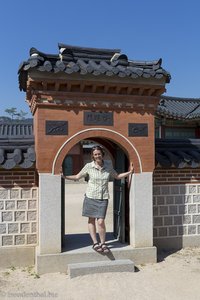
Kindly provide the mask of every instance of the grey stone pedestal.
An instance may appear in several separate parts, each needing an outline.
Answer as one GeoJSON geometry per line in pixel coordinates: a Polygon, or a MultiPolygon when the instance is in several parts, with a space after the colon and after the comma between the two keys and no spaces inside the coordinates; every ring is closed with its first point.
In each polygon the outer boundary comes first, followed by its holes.
{"type": "Polygon", "coordinates": [[[131,260],[127,259],[123,259],[125,260],[104,261],[90,262],[81,263],[71,264],[68,265],[68,273],[70,278],[75,278],[73,277],[79,276],[97,273],[117,272],[134,272],[135,270],[134,264],[131,260]]]}

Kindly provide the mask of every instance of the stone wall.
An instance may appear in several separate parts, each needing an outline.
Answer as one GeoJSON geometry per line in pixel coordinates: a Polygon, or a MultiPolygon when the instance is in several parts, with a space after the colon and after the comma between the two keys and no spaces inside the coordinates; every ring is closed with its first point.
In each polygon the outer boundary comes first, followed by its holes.
{"type": "Polygon", "coordinates": [[[38,240],[37,235],[38,237],[38,215],[37,217],[38,198],[37,175],[34,169],[30,170],[15,170],[9,171],[1,170],[0,173],[0,246],[4,247],[13,246],[32,246],[37,244],[38,240]]]}
{"type": "MultiPolygon", "coordinates": [[[[179,248],[187,246],[200,246],[200,169],[161,169],[157,168],[154,173],[153,182],[153,208],[154,230],[154,245],[160,248],[179,248]]],[[[38,244],[38,188],[37,175],[34,169],[29,170],[14,170],[10,171],[0,170],[0,245],[3,249],[5,247],[22,246],[34,246],[38,244]]]]}
{"type": "Polygon", "coordinates": [[[154,242],[155,246],[163,248],[179,248],[187,246],[200,246],[200,179],[200,170],[194,169],[172,169],[168,170],[162,169],[156,169],[154,173],[153,200],[154,231],[154,242]]]}

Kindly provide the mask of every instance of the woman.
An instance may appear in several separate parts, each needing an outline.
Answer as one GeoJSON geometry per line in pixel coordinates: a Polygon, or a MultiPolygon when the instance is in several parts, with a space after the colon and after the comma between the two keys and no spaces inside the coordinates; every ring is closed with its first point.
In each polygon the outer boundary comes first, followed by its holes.
{"type": "Polygon", "coordinates": [[[93,249],[98,252],[108,253],[109,249],[105,243],[106,232],[105,219],[108,203],[109,196],[108,185],[110,176],[116,179],[121,179],[133,173],[134,169],[132,163],[130,167],[130,171],[118,174],[114,169],[103,160],[104,152],[102,146],[94,146],[91,152],[92,162],[86,164],[83,168],[77,175],[63,176],[65,178],[69,180],[79,180],[80,178],[88,176],[89,178],[84,201],[82,215],[88,217],[88,227],[91,238],[93,242],[93,249]],[[96,221],[100,240],[100,244],[97,240],[96,231],[96,221]]]}

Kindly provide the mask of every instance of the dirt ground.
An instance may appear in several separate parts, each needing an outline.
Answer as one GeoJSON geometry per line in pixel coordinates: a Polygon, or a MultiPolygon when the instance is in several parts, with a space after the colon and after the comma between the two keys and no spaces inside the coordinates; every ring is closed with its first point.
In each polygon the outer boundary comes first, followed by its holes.
{"type": "Polygon", "coordinates": [[[174,253],[163,253],[159,258],[159,262],[154,264],[142,265],[138,265],[135,272],[131,273],[125,272],[95,274],[82,276],[71,279],[66,274],[56,273],[44,274],[39,277],[34,271],[34,267],[22,268],[17,268],[11,267],[7,269],[0,270],[0,299],[36,299],[83,300],[100,300],[104,299],[129,300],[196,300],[200,299],[200,248],[188,248],[174,253]]]}

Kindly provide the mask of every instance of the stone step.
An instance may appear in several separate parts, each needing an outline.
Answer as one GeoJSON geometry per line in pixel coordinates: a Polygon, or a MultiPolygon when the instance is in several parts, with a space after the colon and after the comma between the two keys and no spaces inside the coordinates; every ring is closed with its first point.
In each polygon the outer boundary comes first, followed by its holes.
{"type": "Polygon", "coordinates": [[[75,250],[60,253],[50,254],[40,254],[38,247],[36,254],[36,272],[40,275],[47,273],[51,273],[58,272],[66,273],[69,264],[75,264],[93,262],[109,261],[108,262],[114,261],[125,260],[129,260],[133,261],[135,265],[151,263],[156,263],[156,257],[157,251],[155,247],[135,248],[134,249],[131,245],[119,248],[110,248],[110,253],[106,254],[100,254],[93,250],[90,245],[89,249],[82,248],[75,250]]]}
{"type": "Polygon", "coordinates": [[[74,277],[86,275],[91,274],[99,273],[116,272],[134,272],[135,270],[134,262],[128,259],[124,259],[122,260],[104,261],[88,262],[82,263],[68,264],[68,272],[67,272],[70,278],[74,278],[74,277]]]}

